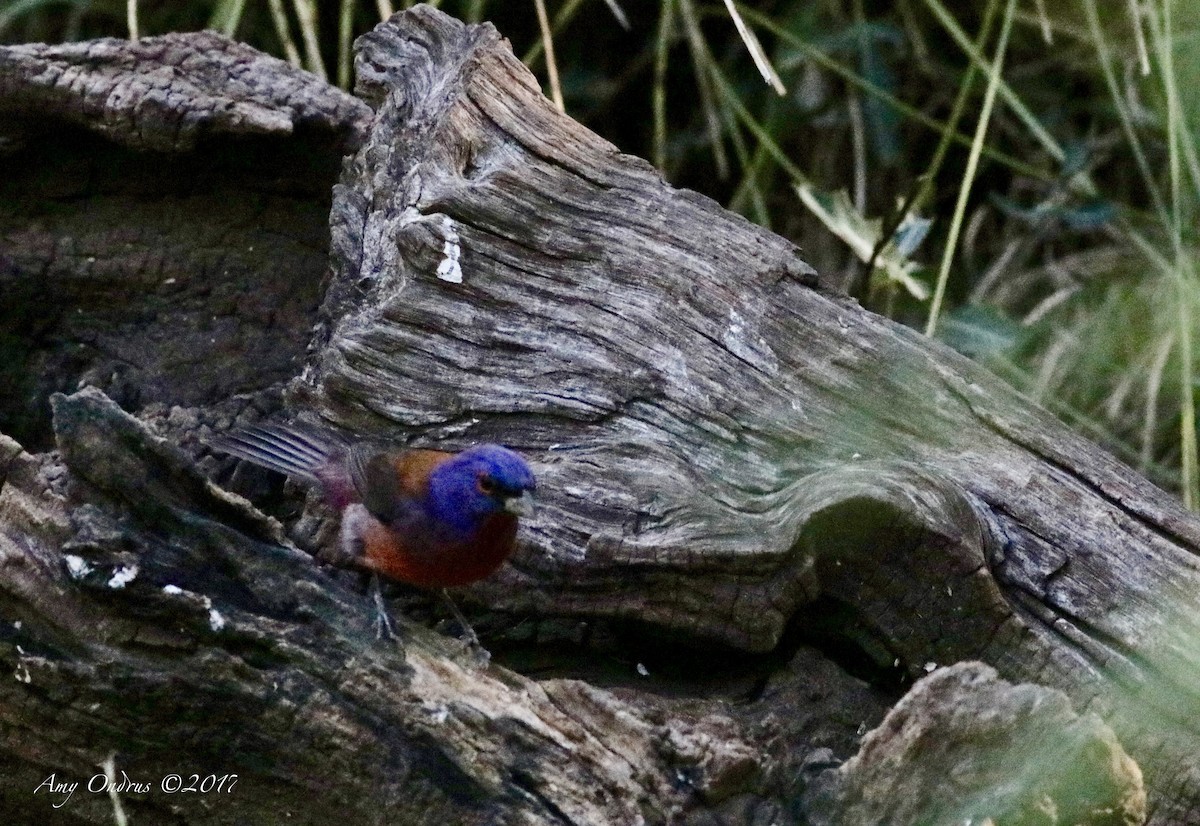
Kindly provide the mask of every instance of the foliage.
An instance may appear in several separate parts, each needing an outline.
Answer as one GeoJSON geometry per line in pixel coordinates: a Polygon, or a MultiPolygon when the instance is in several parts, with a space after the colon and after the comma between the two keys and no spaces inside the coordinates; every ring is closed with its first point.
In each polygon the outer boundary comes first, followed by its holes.
{"type": "MultiPolygon", "coordinates": [[[[877,311],[926,330],[979,359],[1196,506],[1200,504],[1196,452],[1196,220],[1200,205],[1200,5],[1169,0],[961,1],[774,0],[750,5],[726,0],[528,0],[444,0],[443,9],[468,20],[492,19],[569,113],[630,152],[652,158],[672,183],[700,190],[803,244],[808,260],[877,311]]],[[[349,86],[351,40],[394,10],[392,0],[196,0],[1,0],[0,39],[10,42],[127,35],[134,20],[141,35],[212,26],[349,86]]]]}

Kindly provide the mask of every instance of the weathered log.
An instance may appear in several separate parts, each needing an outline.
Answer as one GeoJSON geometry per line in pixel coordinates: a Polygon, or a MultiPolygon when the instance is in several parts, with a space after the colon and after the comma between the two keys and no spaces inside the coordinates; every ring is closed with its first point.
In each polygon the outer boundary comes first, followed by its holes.
{"type": "Polygon", "coordinates": [[[56,122],[80,126],[132,149],[181,153],[214,136],[288,136],[307,130],[325,134],[345,148],[356,144],[367,113],[361,102],[327,85],[314,83],[306,72],[213,32],[148,37],[136,42],[108,39],[52,46],[41,44],[7,47],[0,54],[0,133],[9,148],[27,138],[42,137],[56,122]]]}
{"type": "Polygon", "coordinates": [[[645,162],[631,158],[555,111],[494,32],[420,11],[359,41],[359,93],[376,107],[375,121],[335,193],[332,222],[335,277],[322,310],[329,337],[294,396],[334,421],[364,432],[402,427],[416,441],[453,444],[498,436],[536,457],[547,500],[515,564],[478,590],[481,599],[516,610],[632,618],[756,651],[772,648],[799,607],[819,594],[849,606],[879,651],[915,676],[928,664],[980,658],[1011,679],[1045,682],[1107,717],[1149,778],[1153,816],[1164,822],[1200,814],[1197,667],[1200,663],[1200,523],[1174,500],[1069,430],[978,366],[907,329],[864,312],[851,300],[816,289],[793,245],[693,194],[672,189],[645,162]]]}
{"type": "MultiPolygon", "coordinates": [[[[467,26],[420,6],[359,40],[358,93],[375,109],[369,124],[352,113],[318,139],[281,128],[270,150],[307,159],[305,196],[327,184],[341,147],[356,148],[333,195],[330,279],[303,372],[289,387],[288,404],[360,432],[444,447],[494,439],[524,450],[538,470],[544,501],[511,567],[462,596],[519,617],[566,616],[656,639],[651,656],[699,661],[662,696],[640,689],[632,657],[623,677],[597,677],[615,690],[467,664],[453,643],[406,622],[398,649],[371,640],[367,601],[348,577],[320,571],[271,520],[202,479],[185,456],[95,390],[55,397],[54,452],[34,455],[5,440],[0,509],[0,659],[17,678],[0,686],[0,804],[20,818],[46,815],[48,803],[31,792],[52,770],[87,779],[110,751],[132,778],[159,780],[165,772],[239,773],[238,790],[204,799],[126,791],[124,805],[151,822],[327,822],[334,817],[412,822],[805,822],[814,746],[843,759],[900,685],[866,686],[796,640],[808,634],[856,673],[913,679],[933,664],[980,658],[1011,680],[1045,682],[1105,719],[1146,774],[1152,823],[1187,822],[1199,803],[1195,670],[1198,523],[1171,499],[1069,431],[979,367],[819,286],[791,243],[663,182],[656,173],[555,111],[491,26],[467,26]],[[842,627],[809,632],[833,613],[842,627]]],[[[145,362],[121,402],[198,453],[195,435],[271,409],[229,394],[278,386],[311,317],[298,304],[281,343],[226,339],[221,370],[240,369],[239,387],[154,359],[156,339],[130,322],[124,340],[145,362]]],[[[40,228],[23,208],[5,207],[3,238],[42,231],[49,242],[2,250],[5,279],[25,284],[87,273],[47,263],[88,216],[40,228]]],[[[270,259],[243,259],[237,289],[203,311],[247,323],[239,299],[263,288],[273,302],[318,287],[313,265],[282,277],[270,259]]],[[[264,157],[261,144],[220,136],[237,121],[216,119],[202,142],[171,145],[185,157],[264,157]]],[[[104,139],[138,147],[129,118],[106,119],[67,93],[48,117],[105,126],[104,139]]],[[[111,802],[91,794],[67,808],[63,822],[109,822],[111,802]]],[[[133,312],[154,305],[135,265],[114,274],[133,312]]],[[[1,71],[0,96],[30,101],[29,73],[1,71]]],[[[147,156],[94,143],[84,148],[128,171],[147,156]]],[[[552,667],[580,674],[593,649],[575,646],[552,667]]],[[[259,186],[264,172],[228,165],[222,181],[259,186]]],[[[147,210],[128,219],[151,227],[151,249],[172,238],[147,210]]],[[[274,101],[268,77],[236,93],[274,101]]],[[[307,546],[314,536],[307,518],[290,532],[307,546]]],[[[0,49],[0,68],[28,53],[0,49]]],[[[148,134],[169,134],[167,123],[137,126],[148,134]]],[[[71,389],[61,376],[38,392],[71,389]]],[[[202,459],[226,481],[228,464],[202,459]]],[[[38,190],[27,175],[9,191],[38,190]]]]}
{"type": "MultiPolygon", "coordinates": [[[[773,762],[742,746],[738,711],[718,700],[661,701],[656,694],[626,688],[623,699],[569,679],[532,682],[502,669],[481,672],[451,643],[411,626],[402,653],[372,640],[362,595],[293,550],[277,525],[202,482],[183,458],[94,390],[57,399],[54,431],[43,408],[52,391],[97,385],[194,448],[196,431],[256,418],[277,406],[277,382],[294,374],[315,309],[323,249],[310,220],[324,210],[342,146],[355,146],[365,107],[277,62],[206,34],[118,43],[0,49],[6,159],[2,238],[6,351],[5,425],[39,448],[53,441],[60,450],[36,455],[0,436],[0,653],[11,681],[0,681],[0,813],[7,822],[112,823],[113,803],[87,786],[110,754],[119,773],[152,789],[124,788],[121,803],[137,822],[241,823],[328,822],[335,817],[406,822],[660,822],[678,812],[722,805],[736,811],[770,804],[765,787],[790,788],[808,740],[848,753],[855,726],[882,714],[882,698],[808,650],[796,654],[789,669],[768,679],[760,665],[717,678],[729,695],[752,691],[761,679],[783,721],[771,726],[773,762]],[[340,115],[315,123],[285,106],[264,122],[301,126],[247,139],[241,120],[212,116],[247,95],[252,109],[284,98],[275,85],[298,99],[331,99],[340,115]],[[233,789],[207,795],[169,794],[161,785],[173,772],[239,776],[233,789]],[[170,78],[169,107],[111,90],[142,88],[147,77],[170,78]],[[203,124],[167,147],[171,155],[147,154],[144,135],[168,135],[180,123],[203,124]],[[240,88],[220,82],[230,68],[256,75],[240,88]],[[80,783],[70,800],[50,784],[80,783]]],[[[592,645],[557,655],[555,671],[580,671],[570,662],[616,661],[592,645]]],[[[653,660],[654,676],[619,662],[627,683],[667,686],[653,660]]]]}
{"type": "Polygon", "coordinates": [[[813,826],[866,826],[884,823],[1094,824],[1098,826],[1124,826],[1145,822],[1146,799],[1139,767],[1124,753],[1111,730],[1095,714],[1077,715],[1062,692],[1028,684],[1014,686],[997,678],[995,670],[979,663],[962,663],[939,670],[918,682],[877,728],[865,737],[859,753],[836,770],[829,770],[815,785],[821,800],[810,802],[813,826]]]}
{"type": "MultiPolygon", "coordinates": [[[[10,609],[18,581],[29,581],[21,614],[6,624],[5,636],[20,640],[12,683],[4,685],[6,750],[26,758],[5,781],[5,803],[21,814],[50,808],[32,792],[55,769],[86,779],[98,773],[87,757],[99,743],[110,742],[125,756],[120,767],[130,778],[156,787],[128,797],[149,822],[162,822],[189,805],[161,785],[164,766],[183,775],[236,774],[243,789],[207,796],[211,814],[191,812],[188,821],[230,823],[365,821],[426,822],[431,808],[445,822],[639,822],[642,806],[652,806],[658,820],[671,816],[695,790],[740,789],[756,772],[755,754],[735,736],[732,721],[710,715],[685,726],[676,720],[654,723],[609,693],[571,680],[531,681],[503,669],[481,671],[449,641],[406,623],[403,648],[375,641],[365,601],[327,585],[308,557],[286,546],[278,526],[199,476],[183,453],[153,435],[94,388],[55,400],[55,431],[64,460],[76,475],[71,515],[37,489],[37,462],[23,454],[5,487],[7,526],[49,511],[62,546],[21,543],[10,534],[4,548],[10,609]],[[31,747],[20,739],[53,731],[71,739],[31,747]],[[29,712],[52,710],[61,716],[47,721],[29,712]],[[60,582],[64,550],[70,586],[60,582]],[[39,751],[52,757],[48,767],[33,758],[39,751]],[[687,773],[689,784],[675,783],[673,772],[687,773]]],[[[102,821],[111,815],[107,797],[81,794],[73,815],[102,821]]]]}

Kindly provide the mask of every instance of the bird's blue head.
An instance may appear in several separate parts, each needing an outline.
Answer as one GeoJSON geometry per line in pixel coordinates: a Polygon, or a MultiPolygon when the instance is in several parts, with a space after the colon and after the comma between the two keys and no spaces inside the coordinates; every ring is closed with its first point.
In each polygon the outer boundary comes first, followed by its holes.
{"type": "Polygon", "coordinates": [[[429,507],[435,520],[456,532],[468,533],[479,528],[487,518],[500,513],[508,513],[518,516],[532,515],[532,494],[537,489],[534,474],[524,459],[513,451],[497,445],[485,444],[466,449],[440,465],[429,476],[429,507]]]}

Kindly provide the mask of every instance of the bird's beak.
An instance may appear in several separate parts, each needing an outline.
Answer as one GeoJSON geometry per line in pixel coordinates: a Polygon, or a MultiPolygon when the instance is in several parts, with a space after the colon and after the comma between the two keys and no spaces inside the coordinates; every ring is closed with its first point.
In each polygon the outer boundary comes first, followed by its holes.
{"type": "Polygon", "coordinates": [[[521,517],[532,517],[534,513],[534,502],[532,494],[528,491],[524,491],[521,495],[507,498],[504,503],[504,509],[508,512],[521,517]]]}

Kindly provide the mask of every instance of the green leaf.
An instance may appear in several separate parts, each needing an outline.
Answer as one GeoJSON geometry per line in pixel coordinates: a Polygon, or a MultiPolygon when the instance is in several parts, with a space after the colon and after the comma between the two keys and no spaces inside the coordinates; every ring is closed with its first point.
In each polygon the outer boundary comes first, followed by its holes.
{"type": "MultiPolygon", "coordinates": [[[[830,231],[847,244],[858,258],[865,263],[871,260],[882,236],[882,220],[868,219],[855,209],[844,189],[831,196],[817,191],[806,183],[794,186],[804,204],[830,231]]],[[[912,239],[897,235],[890,238],[875,258],[875,267],[885,273],[889,280],[902,286],[912,297],[923,301],[929,297],[928,286],[912,274],[920,266],[901,251],[916,247],[912,239]]],[[[905,232],[919,232],[921,239],[928,230],[927,224],[923,231],[916,225],[905,232]]],[[[912,219],[919,225],[923,219],[912,219]]]]}
{"type": "Polygon", "coordinates": [[[1011,353],[1022,336],[1023,330],[1021,326],[994,307],[974,304],[967,304],[957,308],[944,317],[938,329],[938,338],[951,347],[969,358],[982,361],[1011,353]]]}

